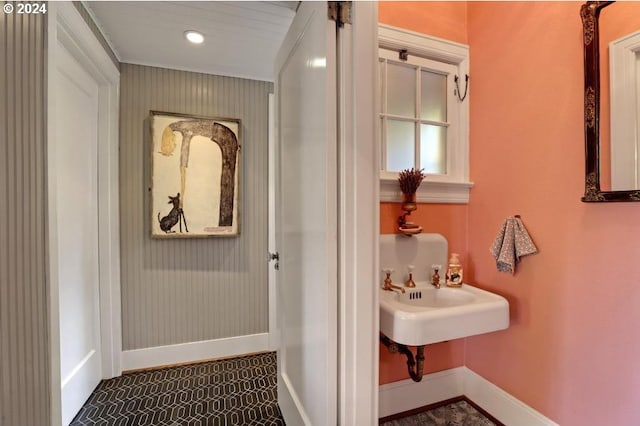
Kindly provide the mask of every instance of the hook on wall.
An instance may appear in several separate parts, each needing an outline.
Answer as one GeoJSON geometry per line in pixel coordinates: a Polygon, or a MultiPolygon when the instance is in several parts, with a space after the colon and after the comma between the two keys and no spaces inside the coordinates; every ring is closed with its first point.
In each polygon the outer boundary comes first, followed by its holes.
{"type": "Polygon", "coordinates": [[[399,52],[399,59],[403,61],[407,61],[408,59],[408,50],[406,49],[401,49],[399,52]]]}
{"type": "Polygon", "coordinates": [[[469,75],[465,73],[465,88],[464,93],[461,97],[460,93],[461,93],[459,85],[459,78],[457,74],[454,79],[454,80],[456,88],[456,94],[458,98],[462,103],[466,97],[468,92],[469,80],[469,75]]]}

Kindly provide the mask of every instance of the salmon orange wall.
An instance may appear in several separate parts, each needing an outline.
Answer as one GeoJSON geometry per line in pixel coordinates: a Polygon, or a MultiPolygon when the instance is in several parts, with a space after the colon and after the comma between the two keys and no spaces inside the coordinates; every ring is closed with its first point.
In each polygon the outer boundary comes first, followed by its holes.
{"type": "MultiPolygon", "coordinates": [[[[465,2],[429,2],[428,6],[420,2],[379,2],[379,22],[463,43],[467,42],[467,10],[465,2]]],[[[467,205],[419,204],[418,210],[412,213],[412,220],[421,225],[425,232],[433,232],[442,234],[447,238],[450,250],[459,252],[464,265],[466,254],[467,205]]],[[[464,365],[464,339],[450,342],[426,346],[425,373],[440,371],[464,365]]],[[[404,355],[390,354],[386,347],[380,345],[380,383],[383,384],[409,378],[404,355]]],[[[380,203],[381,234],[397,233],[396,221],[401,212],[399,203],[380,203]]]]}
{"type": "MultiPolygon", "coordinates": [[[[413,217],[429,231],[444,233],[452,248],[463,246],[467,280],[508,297],[511,309],[511,328],[506,330],[437,346],[437,370],[463,364],[561,425],[640,425],[640,342],[637,338],[640,327],[640,203],[585,204],[579,201],[584,189],[583,81],[582,30],[578,2],[470,2],[464,10],[466,33],[449,32],[433,22],[432,10],[454,8],[460,4],[406,3],[380,3],[380,21],[420,32],[443,31],[438,36],[470,44],[471,51],[470,179],[475,183],[468,206],[421,205],[413,217]],[[497,272],[488,248],[506,215],[520,214],[540,252],[524,258],[515,275],[497,272]],[[459,348],[466,349],[461,361],[459,348]]],[[[381,203],[381,233],[394,233],[399,206],[392,203],[381,203]]],[[[389,360],[381,347],[381,382],[397,380],[404,363],[389,360]]],[[[621,3],[606,8],[603,15],[621,3]]]]}
{"type": "Polygon", "coordinates": [[[472,282],[508,297],[511,305],[511,327],[506,331],[466,339],[466,366],[561,425],[640,425],[640,275],[640,203],[619,203],[587,204],[579,201],[584,191],[583,80],[582,28],[578,2],[470,2],[468,6],[468,37],[471,51],[470,160],[472,188],[468,216],[468,255],[467,276],[472,282]],[[506,215],[520,214],[540,252],[524,258],[515,275],[497,272],[488,248],[506,215]]]}
{"type": "Polygon", "coordinates": [[[382,23],[434,36],[461,43],[467,43],[467,3],[463,1],[446,2],[448,1],[412,2],[381,1],[378,5],[378,21],[382,23]]]}

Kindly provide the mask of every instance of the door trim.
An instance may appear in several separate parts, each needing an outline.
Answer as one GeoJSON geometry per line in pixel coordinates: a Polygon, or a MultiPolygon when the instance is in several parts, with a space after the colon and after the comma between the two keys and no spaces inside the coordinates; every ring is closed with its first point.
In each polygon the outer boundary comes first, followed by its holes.
{"type": "MultiPolygon", "coordinates": [[[[47,38],[47,111],[55,111],[55,72],[59,48],[63,48],[69,51],[99,85],[98,160],[98,206],[99,210],[98,233],[101,337],[103,379],[121,375],[121,355],[122,347],[120,283],[119,218],[118,146],[119,71],[71,2],[53,2],[49,4],[47,38]]],[[[47,195],[48,283],[51,388],[52,401],[51,412],[51,425],[61,425],[61,389],[59,311],[58,256],[57,249],[58,240],[57,231],[56,180],[55,121],[47,119],[47,195]]]]}
{"type": "MultiPolygon", "coordinates": [[[[275,181],[275,96],[273,92],[268,95],[268,202],[268,249],[269,253],[277,253],[275,230],[276,217],[275,216],[275,200],[276,196],[275,181]]],[[[279,347],[279,336],[277,326],[277,300],[276,293],[277,277],[275,265],[272,261],[268,261],[268,303],[269,307],[268,311],[269,317],[269,350],[276,351],[279,347]]]]}
{"type": "Polygon", "coordinates": [[[338,95],[339,137],[338,147],[339,237],[339,399],[338,420],[341,425],[378,424],[379,311],[378,288],[380,277],[378,264],[379,234],[379,157],[380,153],[377,117],[379,109],[378,70],[377,58],[378,46],[377,4],[373,2],[352,2],[352,24],[345,24],[338,34],[338,95]]]}

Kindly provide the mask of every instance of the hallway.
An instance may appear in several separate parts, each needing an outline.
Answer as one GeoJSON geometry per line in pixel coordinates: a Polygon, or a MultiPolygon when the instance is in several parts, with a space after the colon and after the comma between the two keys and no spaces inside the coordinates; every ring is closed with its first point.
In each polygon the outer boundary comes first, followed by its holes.
{"type": "Polygon", "coordinates": [[[70,425],[75,426],[87,425],[132,426],[163,425],[170,426],[195,425],[227,426],[238,425],[263,425],[280,426],[284,425],[277,403],[276,392],[276,352],[270,352],[216,361],[128,374],[112,379],[102,381],[70,425]]]}

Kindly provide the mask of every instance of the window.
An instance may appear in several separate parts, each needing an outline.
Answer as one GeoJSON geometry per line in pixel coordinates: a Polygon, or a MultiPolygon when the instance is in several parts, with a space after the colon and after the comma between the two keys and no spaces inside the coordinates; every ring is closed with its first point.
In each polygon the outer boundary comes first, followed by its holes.
{"type": "Polygon", "coordinates": [[[380,120],[382,144],[382,169],[391,172],[398,172],[404,169],[414,167],[424,169],[427,174],[447,174],[447,163],[446,149],[456,138],[455,126],[449,130],[451,122],[456,123],[458,119],[455,104],[456,96],[451,96],[455,87],[453,78],[458,70],[455,66],[414,56],[410,56],[406,61],[400,61],[398,52],[380,48],[379,52],[380,70],[380,83],[382,98],[380,120]]]}
{"type": "MultiPolygon", "coordinates": [[[[468,203],[469,190],[472,185],[468,180],[468,97],[461,102],[456,95],[455,76],[464,76],[468,73],[468,47],[463,45],[400,29],[382,25],[379,29],[380,41],[379,57],[380,95],[381,178],[381,201],[400,201],[401,196],[397,183],[398,172],[410,167],[422,168],[427,175],[418,192],[418,201],[468,203]],[[403,48],[408,51],[408,60],[400,60],[399,53],[403,48]]],[[[462,77],[460,91],[465,94],[464,81],[462,77]]]]}

